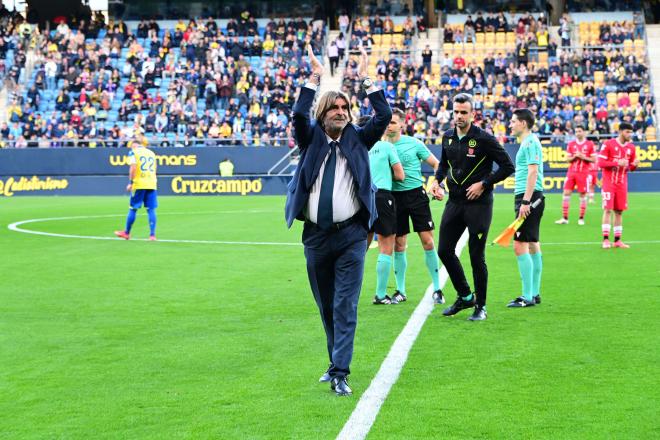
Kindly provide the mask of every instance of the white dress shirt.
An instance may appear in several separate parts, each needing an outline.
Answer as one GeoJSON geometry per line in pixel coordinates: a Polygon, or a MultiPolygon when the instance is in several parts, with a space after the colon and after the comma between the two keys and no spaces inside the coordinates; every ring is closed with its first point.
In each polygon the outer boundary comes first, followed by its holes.
{"type": "MultiPolygon", "coordinates": [[[[336,146],[336,153],[335,174],[333,190],[333,222],[336,223],[347,220],[354,216],[360,210],[360,206],[355,187],[355,183],[346,158],[342,153],[338,146],[336,146]]],[[[318,209],[321,187],[327,161],[331,153],[329,150],[322,164],[317,178],[310,191],[306,213],[307,218],[314,223],[318,223],[318,209]]],[[[326,134],[328,144],[334,140],[326,134]]],[[[335,142],[340,142],[340,138],[335,142]]]]}

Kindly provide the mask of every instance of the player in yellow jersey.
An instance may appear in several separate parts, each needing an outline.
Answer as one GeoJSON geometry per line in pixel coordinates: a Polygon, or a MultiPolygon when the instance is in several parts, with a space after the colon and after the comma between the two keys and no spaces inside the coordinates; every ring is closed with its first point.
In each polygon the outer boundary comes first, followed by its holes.
{"type": "Polygon", "coordinates": [[[157,166],[156,157],[154,153],[146,147],[145,143],[131,142],[130,146],[129,159],[130,168],[129,173],[129,182],[126,188],[127,191],[131,192],[130,207],[127,218],[125,230],[115,231],[115,236],[129,240],[131,228],[136,218],[137,210],[141,208],[143,203],[147,210],[150,230],[149,240],[156,241],[155,231],[156,227],[156,209],[158,205],[157,198],[157,179],[156,172],[157,166]]]}

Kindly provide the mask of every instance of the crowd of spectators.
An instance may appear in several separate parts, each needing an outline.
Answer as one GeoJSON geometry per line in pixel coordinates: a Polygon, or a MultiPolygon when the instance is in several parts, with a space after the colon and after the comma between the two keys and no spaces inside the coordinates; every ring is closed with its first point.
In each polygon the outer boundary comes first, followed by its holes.
{"type": "Polygon", "coordinates": [[[23,21],[19,15],[10,13],[0,3],[0,87],[6,84],[7,86],[12,87],[19,82],[21,70],[25,67],[26,57],[26,53],[30,40],[31,30],[31,26],[23,21]]]}
{"type": "Polygon", "coordinates": [[[324,23],[277,19],[260,28],[255,18],[246,11],[221,29],[215,19],[180,21],[171,29],[163,29],[157,21],[142,21],[133,32],[123,22],[104,22],[101,17],[60,24],[54,29],[40,30],[13,17],[0,26],[0,63],[11,49],[13,62],[6,72],[7,80],[17,86],[8,107],[8,124],[0,124],[0,138],[16,141],[16,146],[49,145],[118,146],[137,134],[162,140],[162,145],[180,146],[229,144],[294,146],[290,115],[296,92],[310,72],[303,47],[308,41],[318,55],[326,49],[334,65],[345,59],[346,67],[341,87],[349,94],[354,115],[370,114],[372,109],[359,86],[356,54],[362,45],[372,52],[370,71],[391,105],[406,111],[406,132],[429,143],[439,143],[442,133],[451,126],[452,96],[460,91],[474,95],[476,123],[503,141],[509,140],[508,121],[516,108],[528,107],[538,115],[535,129],[545,140],[562,141],[572,137],[576,125],[585,126],[593,137],[613,134],[622,121],[633,123],[636,140],[643,140],[648,127],[655,127],[655,106],[646,59],[626,49],[624,42],[640,34],[633,22],[601,23],[598,28],[599,47],[575,47],[571,39],[571,17],[564,16],[557,35],[551,36],[544,16],[523,15],[513,20],[505,14],[476,14],[461,25],[445,26],[443,50],[415,47],[414,37],[427,30],[423,19],[408,17],[395,24],[391,17],[374,15],[350,20],[346,14],[339,15],[340,38],[327,43],[324,23]],[[28,46],[39,54],[31,77],[20,80],[28,46]],[[511,42],[489,46],[493,33],[512,37],[511,42]]]}
{"type": "Polygon", "coordinates": [[[18,141],[17,146],[36,145],[39,139],[48,139],[51,146],[73,145],[99,145],[98,139],[106,139],[105,145],[120,145],[120,140],[140,134],[162,138],[165,145],[217,145],[233,143],[248,145],[293,145],[289,116],[296,90],[306,78],[309,67],[303,55],[305,43],[310,43],[317,54],[322,53],[326,29],[321,22],[307,23],[301,17],[287,22],[282,19],[269,21],[263,30],[259,28],[255,19],[246,12],[237,20],[230,20],[222,30],[214,20],[178,22],[173,29],[162,29],[157,21],[142,21],[134,32],[121,22],[80,23],[76,30],[61,22],[54,31],[32,29],[32,43],[39,55],[32,78],[19,87],[9,105],[9,124],[0,127],[0,135],[18,141]]]}
{"type": "MultiPolygon", "coordinates": [[[[476,123],[504,142],[511,139],[508,126],[513,110],[523,107],[530,108],[537,116],[536,132],[546,141],[559,142],[572,138],[576,124],[584,126],[592,137],[607,137],[616,132],[621,122],[629,122],[635,127],[635,140],[644,140],[655,125],[655,102],[650,90],[649,71],[645,60],[611,42],[600,47],[571,48],[570,36],[558,46],[557,39],[563,40],[561,25],[557,37],[550,36],[544,17],[522,16],[511,25],[505,14],[477,14],[475,20],[469,15],[464,25],[444,28],[444,38],[451,48],[460,43],[461,51],[438,53],[425,48],[419,55],[414,51],[383,54],[375,63],[376,83],[382,87],[391,106],[400,108],[406,112],[406,132],[429,143],[439,143],[443,132],[451,127],[452,96],[458,92],[467,92],[475,97],[476,123]],[[488,47],[483,36],[487,33],[515,33],[513,44],[488,47]],[[469,52],[479,44],[484,53],[469,52]]],[[[358,115],[369,114],[371,109],[360,88],[357,76],[357,58],[353,57],[348,60],[342,87],[351,97],[352,110],[358,115]]],[[[603,36],[613,33],[629,37],[634,28],[616,23],[602,23],[603,36]]],[[[571,26],[569,17],[564,17],[566,26],[571,26]]]]}

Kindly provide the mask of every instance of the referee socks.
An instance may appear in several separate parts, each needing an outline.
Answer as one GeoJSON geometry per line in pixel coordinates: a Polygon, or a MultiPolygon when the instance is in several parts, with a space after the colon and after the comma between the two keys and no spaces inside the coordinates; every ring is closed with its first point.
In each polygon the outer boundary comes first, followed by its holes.
{"type": "MultiPolygon", "coordinates": [[[[526,300],[531,302],[533,300],[533,296],[532,292],[533,288],[533,279],[534,265],[531,257],[529,253],[521,254],[517,258],[519,269],[522,281],[522,295],[526,300]]],[[[540,281],[540,275],[539,278],[540,281]]]]}
{"type": "Polygon", "coordinates": [[[403,252],[394,252],[394,268],[397,290],[400,292],[405,294],[405,281],[407,265],[407,256],[405,251],[403,252]]]}
{"type": "Polygon", "coordinates": [[[433,290],[436,291],[440,289],[439,274],[439,263],[437,251],[435,249],[427,250],[425,252],[425,262],[433,283],[433,290]]]}
{"type": "Polygon", "coordinates": [[[529,254],[533,264],[532,294],[534,296],[540,296],[540,290],[542,270],[542,255],[540,251],[534,254],[529,254]]]}
{"type": "Polygon", "coordinates": [[[392,256],[386,254],[380,253],[377,258],[376,271],[377,276],[376,289],[376,296],[381,299],[386,296],[386,289],[390,271],[392,264],[392,256]]]}

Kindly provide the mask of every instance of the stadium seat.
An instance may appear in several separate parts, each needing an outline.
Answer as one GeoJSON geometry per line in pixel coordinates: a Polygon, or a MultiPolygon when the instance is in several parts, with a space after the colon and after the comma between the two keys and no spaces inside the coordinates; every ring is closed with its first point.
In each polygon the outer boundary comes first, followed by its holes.
{"type": "Polygon", "coordinates": [[[606,98],[607,100],[608,106],[615,107],[617,106],[617,94],[613,92],[611,92],[606,94],[606,98]]]}
{"type": "Polygon", "coordinates": [[[629,92],[629,97],[631,104],[631,106],[636,107],[639,102],[639,93],[637,92],[631,92],[630,94],[629,92]]]}
{"type": "Polygon", "coordinates": [[[656,128],[653,126],[648,126],[645,131],[645,136],[647,141],[656,141],[656,128]]]}

